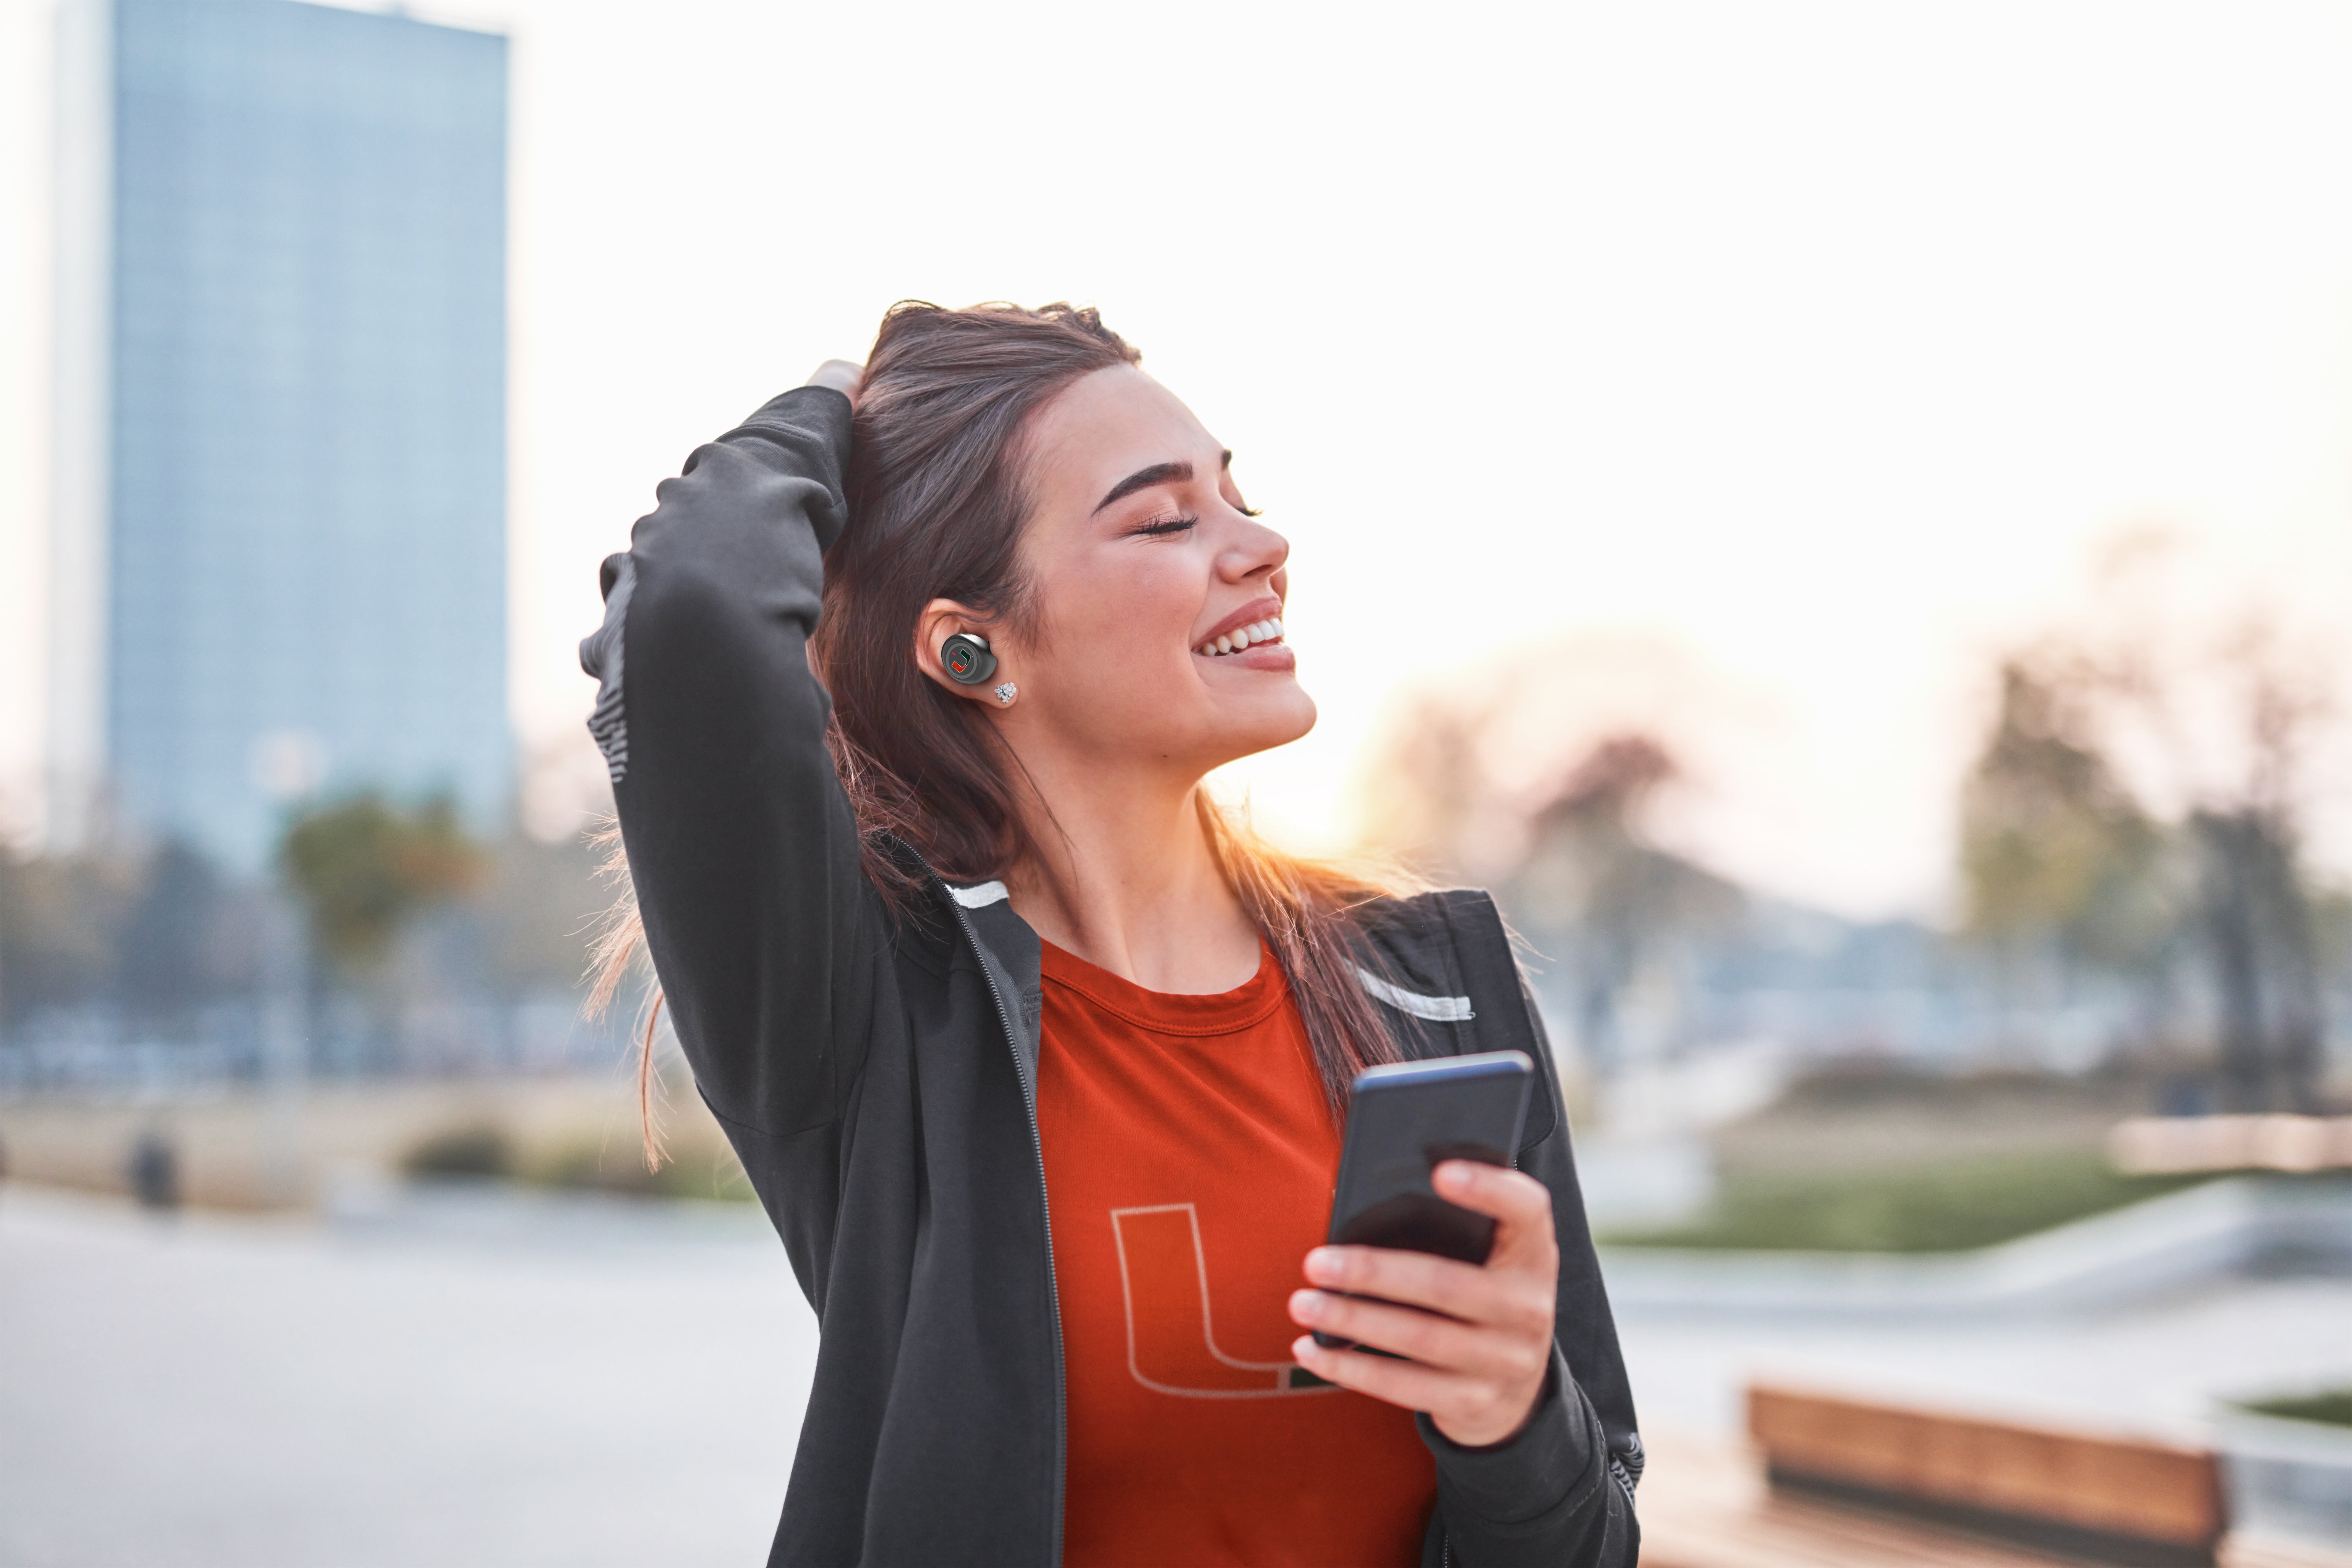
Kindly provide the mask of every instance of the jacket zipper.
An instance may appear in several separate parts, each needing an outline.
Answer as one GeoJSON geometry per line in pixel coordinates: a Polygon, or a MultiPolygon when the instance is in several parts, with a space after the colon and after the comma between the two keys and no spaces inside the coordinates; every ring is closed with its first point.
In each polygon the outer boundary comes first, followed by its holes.
{"type": "MultiPolygon", "coordinates": [[[[1037,1162],[1037,1189],[1045,1240],[1045,1261],[1053,1339],[1055,1404],[1055,1476],[1052,1503],[1052,1568],[1059,1568],[1062,1560],[1063,1494],[1066,1479],[1066,1399],[1065,1380],[1063,1325],[1052,1243],[1050,1212],[1034,1087],[1020,1056],[1011,1013],[993,976],[983,961],[980,967],[998,1013],[1021,1088],[1037,1162]]],[[[968,913],[945,883],[934,874],[934,884],[946,895],[965,939],[979,957],[982,949],[968,913]]]]}

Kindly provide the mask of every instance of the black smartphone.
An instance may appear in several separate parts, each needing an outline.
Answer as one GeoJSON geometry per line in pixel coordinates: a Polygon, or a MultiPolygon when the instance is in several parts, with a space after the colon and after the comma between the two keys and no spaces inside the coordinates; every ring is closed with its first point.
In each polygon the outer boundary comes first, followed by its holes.
{"type": "MultiPolygon", "coordinates": [[[[1442,1160],[1465,1159],[1509,1167],[1517,1146],[1534,1079],[1534,1064],[1525,1053],[1510,1050],[1381,1066],[1366,1070],[1355,1079],[1328,1231],[1328,1242],[1419,1251],[1482,1265],[1492,1251],[1496,1221],[1437,1197],[1431,1184],[1431,1171],[1442,1160]]],[[[1317,1331],[1315,1340],[1328,1348],[1349,1348],[1351,1342],[1317,1331]]]]}

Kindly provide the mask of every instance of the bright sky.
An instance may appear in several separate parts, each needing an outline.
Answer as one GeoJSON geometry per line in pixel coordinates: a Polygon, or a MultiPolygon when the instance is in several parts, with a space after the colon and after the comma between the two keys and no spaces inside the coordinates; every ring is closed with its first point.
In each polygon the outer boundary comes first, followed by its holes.
{"type": "MultiPolygon", "coordinates": [[[[2333,5],[1553,5],[1488,7],[782,6],[731,1],[448,0],[416,13],[514,37],[513,704],[526,742],[573,735],[591,697],[572,647],[595,620],[594,567],[688,450],[830,354],[858,356],[891,300],[1091,300],[1232,447],[1249,495],[1294,542],[1291,635],[1324,718],[1313,737],[1241,770],[1264,822],[1305,843],[1339,837],[1353,762],[1392,685],[1568,628],[1661,647],[1744,715],[1705,756],[1686,838],[1720,866],[1768,888],[1855,912],[1940,910],[1948,895],[1953,790],[1981,720],[1990,650],[2075,605],[2098,542],[2152,521],[2199,540],[2200,575],[2323,621],[2352,586],[2352,12],[2333,5]]],[[[28,780],[39,752],[46,499],[48,4],[0,2],[0,779],[28,780]]]]}

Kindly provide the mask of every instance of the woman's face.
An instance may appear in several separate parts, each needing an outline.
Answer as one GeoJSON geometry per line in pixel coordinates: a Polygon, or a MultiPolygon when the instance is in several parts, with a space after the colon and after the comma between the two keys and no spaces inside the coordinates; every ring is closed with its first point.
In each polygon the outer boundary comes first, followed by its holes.
{"type": "Polygon", "coordinates": [[[1034,737],[1114,764],[1147,760],[1196,775],[1228,761],[1297,739],[1312,728],[1317,710],[1296,679],[1294,653],[1281,637],[1288,542],[1250,514],[1230,469],[1231,456],[1174,395],[1138,369],[1119,364],[1081,377],[1032,417],[1028,474],[1032,509],[1021,551],[1036,595],[1029,632],[992,639],[1020,696],[1003,716],[1017,746],[1034,737]]]}

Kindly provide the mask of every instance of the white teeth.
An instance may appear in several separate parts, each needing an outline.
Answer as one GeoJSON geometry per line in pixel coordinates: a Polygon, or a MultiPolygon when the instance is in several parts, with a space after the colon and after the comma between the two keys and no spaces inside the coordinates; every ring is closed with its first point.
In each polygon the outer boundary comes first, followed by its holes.
{"type": "Polygon", "coordinates": [[[1270,617],[1220,636],[1212,641],[1200,646],[1195,651],[1205,657],[1214,657],[1242,651],[1258,643],[1270,642],[1282,638],[1286,631],[1279,617],[1270,617]]]}

